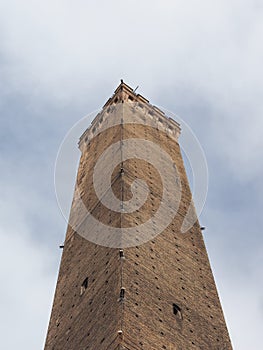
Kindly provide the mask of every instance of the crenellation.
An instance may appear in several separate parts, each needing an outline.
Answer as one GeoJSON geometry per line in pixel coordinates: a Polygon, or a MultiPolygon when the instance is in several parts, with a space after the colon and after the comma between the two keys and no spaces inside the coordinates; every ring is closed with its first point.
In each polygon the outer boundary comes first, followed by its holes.
{"type": "Polygon", "coordinates": [[[103,110],[95,117],[90,126],[83,134],[80,138],[79,147],[82,152],[85,147],[83,145],[87,143],[100,132],[103,131],[103,121],[107,120],[107,127],[116,125],[120,121],[112,118],[112,114],[117,104],[119,109],[121,108],[121,101],[126,102],[131,105],[131,107],[134,113],[133,116],[128,117],[123,113],[125,123],[137,123],[142,124],[149,123],[161,130],[168,132],[171,137],[178,141],[181,129],[179,124],[171,118],[167,117],[164,112],[157,107],[150,104],[148,100],[142,96],[133,92],[132,88],[122,82],[116,90],[114,95],[109,99],[103,107],[103,110]],[[143,113],[137,113],[139,107],[143,113]]]}

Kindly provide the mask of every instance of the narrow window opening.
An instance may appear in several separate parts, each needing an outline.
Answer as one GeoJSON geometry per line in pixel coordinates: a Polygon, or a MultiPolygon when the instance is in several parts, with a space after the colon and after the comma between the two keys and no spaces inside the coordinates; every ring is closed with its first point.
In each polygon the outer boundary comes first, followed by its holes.
{"type": "Polygon", "coordinates": [[[181,309],[177,304],[173,303],[173,311],[174,315],[178,316],[181,320],[182,318],[182,313],[181,309]]]}
{"type": "Polygon", "coordinates": [[[124,251],[122,250],[119,251],[120,258],[124,258],[124,251]]]}
{"type": "Polygon", "coordinates": [[[125,288],[122,287],[120,293],[120,301],[123,301],[124,300],[125,292],[125,288]]]}
{"type": "Polygon", "coordinates": [[[88,287],[88,277],[86,278],[85,279],[82,284],[81,287],[80,295],[84,295],[83,294],[88,287]]]}

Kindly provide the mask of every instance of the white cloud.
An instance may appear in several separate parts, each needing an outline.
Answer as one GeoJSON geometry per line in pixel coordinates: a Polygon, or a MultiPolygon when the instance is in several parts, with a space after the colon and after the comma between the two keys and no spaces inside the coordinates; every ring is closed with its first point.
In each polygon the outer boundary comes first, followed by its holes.
{"type": "Polygon", "coordinates": [[[21,2],[13,0],[2,4],[2,39],[1,44],[3,52],[7,57],[11,57],[9,70],[15,69],[13,78],[18,84],[20,80],[33,83],[50,94],[50,89],[55,94],[64,93],[67,98],[72,94],[76,96],[92,83],[107,81],[113,77],[117,80],[123,74],[135,81],[146,81],[146,85],[172,84],[172,81],[187,84],[192,83],[197,89],[209,89],[210,94],[219,95],[232,88],[230,82],[234,84],[252,76],[256,79],[255,65],[261,61],[262,51],[259,44],[262,32],[262,11],[253,9],[253,2],[239,1],[204,2],[188,1],[150,1],[136,2],[106,1],[90,2],[79,1],[72,3],[59,0],[42,2],[32,1],[21,2]],[[14,76],[20,72],[20,77],[14,76]]]}
{"type": "Polygon", "coordinates": [[[261,346],[259,336],[261,334],[263,323],[263,312],[262,308],[263,296],[263,291],[262,284],[260,291],[257,283],[237,283],[237,281],[233,284],[229,283],[224,289],[224,293],[221,293],[221,299],[224,300],[224,311],[234,349],[246,350],[247,349],[259,349],[261,346]]]}
{"type": "MultiPolygon", "coordinates": [[[[35,184],[35,180],[41,181],[40,171],[34,171],[35,162],[31,163],[31,168],[27,167],[25,163],[20,164],[17,158],[14,163],[1,160],[1,170],[0,226],[0,263],[1,267],[0,272],[1,285],[0,296],[2,303],[2,315],[1,328],[2,332],[1,347],[7,350],[20,349],[34,350],[42,348],[46,333],[55,284],[55,279],[59,256],[58,249],[50,250],[47,245],[54,245],[54,240],[58,240],[60,231],[54,239],[51,235],[55,232],[50,230],[50,224],[55,221],[57,205],[51,203],[48,194],[43,194],[35,184]],[[53,209],[54,213],[50,212],[50,204],[53,209]],[[45,221],[45,227],[41,226],[45,221]]],[[[56,217],[59,221],[60,214],[56,217]]]]}
{"type": "Polygon", "coordinates": [[[27,349],[40,349],[45,338],[49,314],[54,286],[54,280],[53,276],[50,272],[51,268],[51,263],[47,249],[43,249],[43,246],[36,246],[29,237],[24,226],[18,223],[14,233],[12,229],[0,228],[0,235],[1,244],[0,253],[0,264],[6,268],[0,270],[1,286],[1,290],[0,295],[2,303],[2,308],[1,313],[4,319],[1,323],[2,336],[1,347],[7,350],[11,350],[20,348],[27,349]]]}

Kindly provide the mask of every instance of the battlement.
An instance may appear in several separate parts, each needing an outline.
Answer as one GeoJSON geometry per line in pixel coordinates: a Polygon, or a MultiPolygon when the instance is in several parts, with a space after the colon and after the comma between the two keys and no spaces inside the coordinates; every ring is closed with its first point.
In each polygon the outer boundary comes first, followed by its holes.
{"type": "Polygon", "coordinates": [[[121,84],[118,86],[113,95],[104,105],[101,112],[99,112],[92,122],[90,127],[81,135],[79,142],[79,148],[82,150],[83,145],[91,140],[95,136],[107,128],[121,123],[128,124],[128,123],[149,125],[164,132],[168,133],[171,138],[178,142],[178,140],[181,130],[180,125],[170,117],[167,117],[163,111],[157,107],[149,103],[147,99],[141,95],[135,93],[133,89],[122,81],[121,84]],[[115,114],[115,118],[112,117],[112,113],[114,109],[118,111],[115,114]],[[127,113],[127,109],[133,110],[133,113],[127,113]],[[123,104],[127,108],[124,110],[123,104]],[[107,117],[111,114],[110,118],[107,117]]]}

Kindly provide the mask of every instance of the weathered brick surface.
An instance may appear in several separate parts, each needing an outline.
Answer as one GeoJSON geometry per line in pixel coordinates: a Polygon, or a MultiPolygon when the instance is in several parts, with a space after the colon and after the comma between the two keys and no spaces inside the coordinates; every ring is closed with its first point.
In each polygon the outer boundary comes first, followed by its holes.
{"type": "MultiPolygon", "coordinates": [[[[80,190],[80,194],[89,212],[101,222],[114,227],[123,227],[138,226],[138,235],[140,235],[140,225],[156,213],[161,201],[163,188],[159,172],[150,164],[137,158],[124,162],[115,168],[111,178],[113,191],[119,199],[127,200],[131,198],[131,185],[136,178],[144,179],[149,187],[150,193],[141,209],[129,214],[113,212],[98,201],[93,187],[93,169],[102,152],[115,142],[132,138],[142,138],[160,145],[171,157],[180,175],[182,192],[178,211],[170,225],[159,235],[142,245],[124,249],[124,258],[120,257],[119,249],[100,246],[88,241],[68,227],[45,348],[47,350],[158,350],[162,349],[175,350],[199,349],[206,350],[228,350],[232,349],[198,221],[183,235],[180,230],[191,200],[191,194],[184,167],[179,145],[174,137],[168,137],[164,130],[134,123],[110,126],[109,117],[116,120],[117,125],[120,118],[132,120],[135,107],[129,104],[130,97],[139,101],[154,118],[163,118],[154,110],[149,108],[149,104],[137,97],[123,84],[96,119],[102,119],[101,126],[106,125],[110,127],[88,141],[87,145],[81,144],[82,153],[77,178],[77,185],[80,190]],[[88,277],[88,287],[82,294],[80,285],[88,277]],[[120,289],[125,287],[125,299],[120,301],[120,289]],[[174,302],[182,310],[175,315],[173,310],[174,302]],[[120,104],[116,97],[124,101],[120,104]],[[121,175],[121,168],[125,171],[121,175]]],[[[71,217],[74,223],[83,222],[82,227],[85,231],[86,213],[78,208],[77,201],[73,200],[71,217]]],[[[144,108],[140,107],[139,118],[146,118],[144,108]]],[[[169,198],[169,206],[175,206],[176,198],[169,198]]],[[[171,178],[171,187],[175,180],[171,178]]],[[[178,135],[175,127],[174,136],[178,135]]],[[[153,158],[161,155],[152,154],[153,158]]],[[[89,133],[83,135],[88,139],[89,133]]]]}

